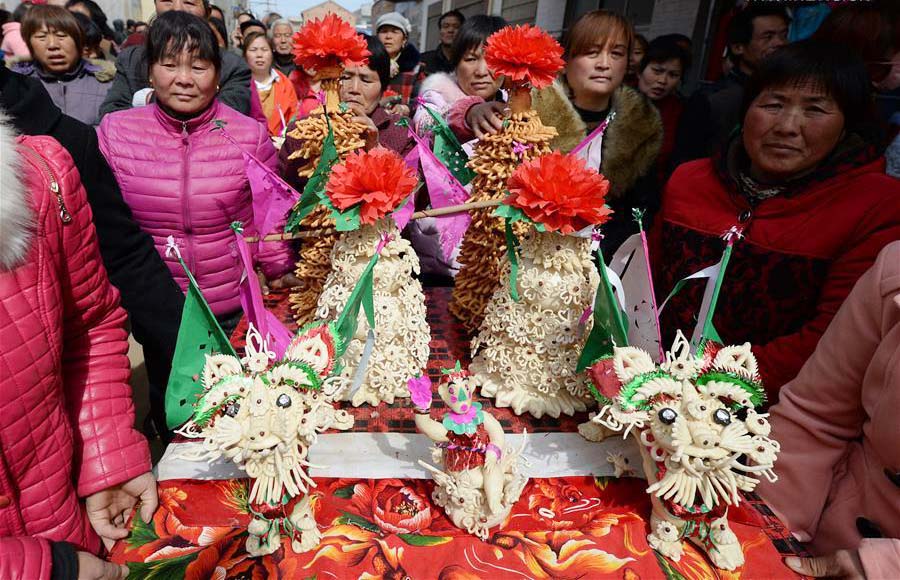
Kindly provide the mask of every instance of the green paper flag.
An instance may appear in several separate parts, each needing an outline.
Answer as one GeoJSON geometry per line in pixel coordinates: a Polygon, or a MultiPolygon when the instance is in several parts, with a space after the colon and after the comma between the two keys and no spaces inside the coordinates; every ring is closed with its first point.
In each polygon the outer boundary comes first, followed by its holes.
{"type": "Polygon", "coordinates": [[[628,335],[626,319],[615,297],[607,273],[602,253],[598,248],[596,256],[597,264],[601,277],[601,281],[595,297],[593,317],[593,326],[580,357],[576,368],[577,372],[581,372],[601,358],[612,356],[615,346],[623,347],[628,345],[628,335]]]}
{"type": "Polygon", "coordinates": [[[517,285],[518,271],[519,267],[518,252],[519,243],[512,229],[512,218],[505,218],[505,236],[507,255],[510,265],[510,279],[509,283],[510,289],[510,296],[515,302],[519,302],[520,298],[517,285]]]}
{"type": "Polygon", "coordinates": [[[222,354],[237,356],[228,339],[211,311],[190,271],[179,255],[179,260],[189,279],[189,285],[180,326],[165,398],[165,413],[168,428],[173,429],[186,422],[194,412],[194,405],[203,391],[201,378],[207,355],[222,354]]]}
{"type": "Polygon", "coordinates": [[[696,350],[698,356],[701,356],[706,342],[713,341],[721,344],[723,342],[713,324],[713,320],[726,270],[733,250],[733,245],[730,241],[726,246],[719,264],[718,273],[709,298],[705,296],[701,308],[698,319],[702,325],[699,337],[693,337],[692,343],[696,350]]]}
{"type": "Polygon", "coordinates": [[[344,345],[348,346],[356,331],[360,306],[363,307],[370,329],[375,329],[374,303],[373,296],[374,270],[381,252],[376,252],[356,283],[346,304],[338,318],[336,324],[337,333],[343,340],[344,345]]]}
{"type": "Polygon", "coordinates": [[[294,208],[288,218],[285,227],[285,232],[290,233],[295,232],[299,227],[301,221],[314,210],[316,206],[326,198],[325,187],[333,166],[338,160],[338,154],[336,150],[332,128],[326,116],[326,121],[328,125],[328,132],[324,141],[319,161],[314,172],[305,185],[298,204],[294,208]]]}
{"type": "Polygon", "coordinates": [[[423,103],[422,107],[427,111],[434,121],[432,128],[433,140],[433,145],[432,149],[435,155],[448,169],[455,178],[463,185],[468,184],[475,176],[474,172],[467,167],[468,157],[455,135],[444,120],[427,105],[423,103]]]}

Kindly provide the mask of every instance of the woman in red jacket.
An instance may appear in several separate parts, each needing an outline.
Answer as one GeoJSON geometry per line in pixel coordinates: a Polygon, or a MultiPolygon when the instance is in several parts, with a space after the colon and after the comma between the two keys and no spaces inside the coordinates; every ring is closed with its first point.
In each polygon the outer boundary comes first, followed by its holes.
{"type": "MultiPolygon", "coordinates": [[[[872,134],[870,83],[862,63],[844,49],[810,40],[786,46],[764,62],[747,88],[742,129],[716,159],[703,159],[681,165],[667,182],[660,218],[654,225],[652,256],[658,293],[665,296],[679,280],[719,261],[724,249],[723,234],[736,227],[743,236],[735,242],[713,324],[726,344],[751,341],[772,403],[782,385],[794,378],[858,278],[871,266],[880,249],[900,236],[900,182],[884,174],[885,162],[874,144],[879,141],[872,134]]],[[[694,282],[672,298],[662,314],[662,330],[671,335],[679,328],[690,334],[700,304],[704,285],[694,282]]]]}
{"type": "Polygon", "coordinates": [[[150,455],[146,440],[134,428],[124,311],[103,267],[85,192],[69,154],[49,136],[16,138],[0,116],[0,267],[0,333],[4,334],[0,351],[0,406],[0,578],[124,578],[128,569],[98,559],[102,539],[107,546],[128,535],[125,522],[139,499],[142,504],[140,516],[149,521],[157,505],[156,483],[150,471],[150,455]]]}

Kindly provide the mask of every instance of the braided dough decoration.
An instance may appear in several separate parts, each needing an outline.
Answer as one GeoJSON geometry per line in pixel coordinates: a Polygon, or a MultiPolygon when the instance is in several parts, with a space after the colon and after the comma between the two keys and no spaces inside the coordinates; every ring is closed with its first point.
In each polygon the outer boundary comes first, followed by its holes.
{"type": "MultiPolygon", "coordinates": [[[[338,238],[338,233],[332,232],[304,240],[300,249],[295,274],[302,283],[291,294],[289,300],[296,322],[302,326],[312,321],[316,310],[316,305],[323,288],[324,281],[330,270],[330,252],[338,238]]],[[[289,159],[303,158],[308,161],[298,171],[298,176],[308,178],[314,171],[318,163],[328,128],[323,106],[311,112],[306,118],[298,120],[287,136],[301,141],[301,146],[290,155],[289,159]]],[[[332,128],[335,144],[339,159],[344,159],[349,153],[364,147],[366,126],[352,120],[355,114],[350,111],[342,112],[336,107],[331,107],[327,116],[332,128]]],[[[312,231],[333,229],[334,222],[326,208],[318,206],[301,222],[300,231],[312,231]]],[[[330,96],[329,91],[337,92],[340,79],[323,79],[322,89],[330,96]]]]}
{"type": "MultiPolygon", "coordinates": [[[[485,306],[496,288],[506,260],[506,250],[503,219],[491,216],[493,208],[475,210],[471,212],[471,222],[460,247],[458,261],[460,265],[449,310],[463,325],[468,332],[473,333],[480,327],[485,306]]],[[[467,165],[477,174],[473,181],[471,201],[501,200],[505,194],[506,182],[520,163],[551,152],[550,141],[558,135],[554,127],[544,126],[535,110],[512,113],[502,129],[495,134],[483,137],[477,144],[474,156],[467,165]],[[521,156],[513,152],[515,141],[527,147],[521,156]]],[[[523,233],[528,227],[517,223],[515,229],[517,236],[523,233]]]]}
{"type": "Polygon", "coordinates": [[[482,395],[494,398],[497,407],[511,407],[516,414],[529,413],[539,418],[545,414],[555,417],[586,410],[593,402],[586,373],[576,373],[577,362],[592,323],[590,318],[584,328],[579,328],[579,321],[586,309],[591,306],[599,283],[599,276],[592,262],[590,251],[590,240],[551,232],[542,233],[533,230],[520,238],[521,264],[518,279],[520,302],[515,302],[510,295],[509,264],[505,267],[502,281],[485,309],[485,317],[478,334],[472,341],[473,360],[469,367],[482,387],[482,395]]]}
{"type": "Polygon", "coordinates": [[[753,410],[763,397],[758,374],[758,364],[748,343],[720,348],[715,354],[703,357],[694,356],[688,340],[678,331],[675,345],[658,366],[647,352],[633,347],[616,348],[612,365],[622,386],[619,394],[592,419],[593,423],[615,431],[635,434],[639,442],[653,506],[649,544],[662,554],[677,561],[683,552],[681,543],[686,537],[706,552],[715,566],[733,571],[745,562],[741,547],[728,525],[727,509],[741,502],[740,491],[752,492],[761,477],[776,481],[773,465],[780,447],[777,441],[769,438],[770,428],[766,416],[753,410]]]}
{"type": "MultiPolygon", "coordinates": [[[[370,225],[364,225],[358,230],[344,233],[333,248],[331,256],[332,269],[328,276],[318,303],[316,317],[325,320],[333,319],[341,312],[349,297],[353,287],[374,253],[374,249],[385,232],[394,238],[384,246],[374,271],[374,299],[376,328],[374,349],[368,361],[365,377],[359,389],[354,393],[347,392],[343,397],[355,406],[367,403],[374,406],[383,401],[392,404],[395,398],[410,396],[406,387],[407,379],[425,368],[429,355],[430,329],[426,321],[425,297],[420,282],[412,276],[420,271],[419,261],[410,243],[402,238],[392,218],[387,218],[370,225]]],[[[343,358],[345,365],[341,375],[348,379],[354,377],[363,352],[369,325],[361,308],[356,333],[343,358]]]]}

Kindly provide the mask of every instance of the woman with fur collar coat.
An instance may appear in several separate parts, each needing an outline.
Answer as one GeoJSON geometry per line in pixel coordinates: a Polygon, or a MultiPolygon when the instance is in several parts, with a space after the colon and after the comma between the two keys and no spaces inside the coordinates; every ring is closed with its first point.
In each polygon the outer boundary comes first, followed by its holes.
{"type": "MultiPolygon", "coordinates": [[[[634,34],[631,24],[621,16],[601,9],[584,14],[573,26],[565,50],[565,78],[539,91],[533,91],[533,105],[544,124],[557,128],[558,136],[551,143],[552,148],[568,153],[604,123],[608,126],[600,135],[593,135],[591,143],[580,153],[610,181],[611,187],[606,201],[614,213],[601,230],[604,236],[601,247],[608,260],[627,237],[638,231],[633,213],[635,209],[644,211],[643,224],[647,227],[660,205],[660,194],[654,165],[663,140],[662,123],[658,112],[649,100],[637,91],[623,84],[634,34]]],[[[498,129],[502,124],[503,106],[499,103],[459,103],[448,112],[448,123],[461,140],[498,129]]]]}
{"type": "Polygon", "coordinates": [[[128,535],[125,522],[139,499],[142,504],[140,517],[149,522],[158,500],[146,439],[133,429],[134,411],[131,396],[125,312],[103,266],[87,197],[71,157],[53,138],[42,136],[16,138],[4,115],[0,115],[0,288],[0,385],[0,574],[0,578],[125,578],[127,568],[100,560],[101,539],[109,546],[128,535]]]}

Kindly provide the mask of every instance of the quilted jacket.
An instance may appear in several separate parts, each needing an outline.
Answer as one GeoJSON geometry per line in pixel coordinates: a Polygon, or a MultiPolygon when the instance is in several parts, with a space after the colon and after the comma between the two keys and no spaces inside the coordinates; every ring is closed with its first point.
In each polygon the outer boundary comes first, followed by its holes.
{"type": "Polygon", "coordinates": [[[132,428],[134,416],[129,379],[125,314],[103,268],[86,195],[70,156],[55,140],[47,137],[20,137],[17,146],[7,125],[0,124],[0,203],[0,334],[0,486],[0,578],[49,578],[51,565],[51,541],[69,541],[79,549],[97,552],[101,546],[86,517],[81,498],[142,474],[150,470],[150,457],[146,439],[132,428]]]}
{"type": "MultiPolygon", "coordinates": [[[[243,273],[235,246],[230,224],[235,221],[243,222],[246,236],[255,235],[251,191],[244,164],[243,151],[252,154],[273,170],[277,164],[276,152],[269,138],[267,127],[215,100],[205,112],[187,121],[176,120],[154,105],[112,113],[104,117],[99,128],[100,147],[115,174],[124,197],[141,227],[153,237],[157,248],[183,291],[187,289],[187,278],[175,255],[166,256],[167,237],[172,236],[216,317],[232,313],[240,308],[238,288],[243,273]],[[221,131],[215,130],[215,120],[224,121],[227,133],[240,147],[229,142],[221,131]]],[[[266,243],[255,255],[266,277],[276,278],[292,267],[287,243],[266,243]]]]}

